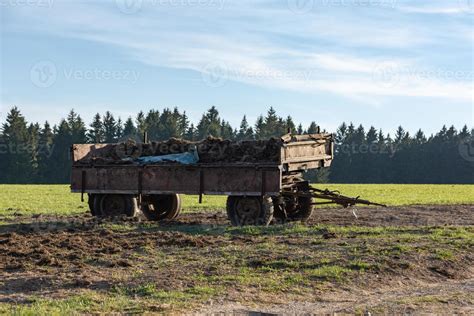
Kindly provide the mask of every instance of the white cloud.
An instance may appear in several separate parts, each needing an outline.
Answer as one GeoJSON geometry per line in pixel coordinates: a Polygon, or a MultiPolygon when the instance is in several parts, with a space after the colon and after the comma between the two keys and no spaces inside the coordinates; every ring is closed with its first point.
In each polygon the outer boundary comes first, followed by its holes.
{"type": "Polygon", "coordinates": [[[455,6],[401,6],[400,9],[401,11],[409,13],[428,14],[464,14],[468,13],[469,8],[467,2],[464,7],[460,0],[460,4],[455,6]]]}
{"type": "MultiPolygon", "coordinates": [[[[381,14],[367,15],[327,14],[331,12],[317,12],[303,16],[294,14],[286,8],[263,10],[246,2],[240,6],[228,4],[226,11],[207,8],[177,9],[167,11],[163,8],[148,8],[134,15],[125,15],[115,8],[90,2],[78,3],[74,1],[66,4],[57,3],[53,10],[44,10],[39,15],[34,9],[25,7],[9,11],[18,19],[9,19],[8,29],[16,31],[41,32],[69,38],[77,38],[109,44],[118,47],[132,58],[150,65],[206,72],[209,66],[217,62],[224,65],[224,79],[242,82],[252,85],[309,93],[321,91],[354,98],[385,96],[402,96],[442,98],[466,100],[471,98],[471,87],[468,81],[447,79],[441,76],[421,79],[408,73],[405,69],[419,69],[413,58],[403,57],[413,55],[420,46],[457,35],[451,30],[432,29],[432,25],[419,25],[402,18],[394,21],[381,14]],[[396,76],[386,82],[377,80],[377,69],[384,63],[389,63],[388,76],[396,76]],[[175,21],[180,21],[179,28],[175,21]],[[22,21],[30,21],[27,25],[22,21]]],[[[463,7],[426,7],[404,6],[401,11],[417,13],[458,13],[463,7]]]]}

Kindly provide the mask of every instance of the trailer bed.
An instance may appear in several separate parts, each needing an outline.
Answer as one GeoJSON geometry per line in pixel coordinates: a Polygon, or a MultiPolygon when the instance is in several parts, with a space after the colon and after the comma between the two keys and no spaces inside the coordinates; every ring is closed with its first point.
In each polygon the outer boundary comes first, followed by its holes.
{"type": "Polygon", "coordinates": [[[250,196],[269,195],[278,195],[281,190],[281,184],[282,170],[280,165],[257,165],[217,164],[201,164],[191,165],[168,164],[164,165],[138,166],[134,165],[110,165],[86,167],[72,167],[71,192],[80,193],[103,194],[181,194],[230,195],[246,195],[250,196]]]}
{"type": "Polygon", "coordinates": [[[150,165],[141,165],[129,162],[121,164],[120,160],[113,164],[97,164],[89,163],[97,157],[102,158],[104,154],[109,152],[117,144],[77,144],[72,146],[72,156],[73,160],[71,182],[71,190],[76,193],[107,194],[195,194],[249,196],[267,195],[274,196],[279,194],[282,189],[282,180],[285,175],[294,172],[298,172],[330,166],[333,158],[333,140],[331,134],[315,134],[311,135],[286,135],[281,138],[281,147],[277,149],[278,162],[258,163],[199,163],[191,165],[185,165],[174,163],[165,163],[150,165]]]}

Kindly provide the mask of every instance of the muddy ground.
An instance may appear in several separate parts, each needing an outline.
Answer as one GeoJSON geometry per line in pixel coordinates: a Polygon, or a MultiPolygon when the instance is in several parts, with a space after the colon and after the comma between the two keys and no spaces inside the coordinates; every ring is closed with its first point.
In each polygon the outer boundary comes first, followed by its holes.
{"type": "Polygon", "coordinates": [[[277,225],[261,229],[231,229],[223,212],[184,213],[177,221],[161,224],[142,222],[136,219],[97,220],[86,214],[74,216],[0,216],[0,304],[29,305],[34,298],[63,299],[89,291],[111,295],[126,293],[134,303],[143,299],[143,311],[156,311],[156,306],[150,302],[158,299],[156,294],[136,291],[145,284],[153,284],[153,289],[184,293],[179,299],[187,304],[181,305],[174,301],[159,307],[159,311],[193,310],[208,313],[262,312],[271,313],[362,313],[369,311],[374,314],[397,313],[459,313],[474,314],[474,278],[473,259],[474,205],[422,206],[380,208],[360,208],[355,210],[356,218],[352,211],[337,209],[318,209],[310,221],[303,225],[277,225]],[[213,289],[200,292],[188,290],[204,288],[213,289]]]}

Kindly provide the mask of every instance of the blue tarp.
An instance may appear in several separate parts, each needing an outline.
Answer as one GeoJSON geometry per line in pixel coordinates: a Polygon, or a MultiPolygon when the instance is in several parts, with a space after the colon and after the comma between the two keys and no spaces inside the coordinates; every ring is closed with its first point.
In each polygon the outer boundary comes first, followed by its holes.
{"type": "Polygon", "coordinates": [[[143,157],[137,158],[137,162],[142,165],[155,164],[165,162],[174,162],[187,165],[199,163],[199,157],[196,149],[192,152],[189,152],[177,154],[164,155],[160,156],[153,156],[143,157]]]}

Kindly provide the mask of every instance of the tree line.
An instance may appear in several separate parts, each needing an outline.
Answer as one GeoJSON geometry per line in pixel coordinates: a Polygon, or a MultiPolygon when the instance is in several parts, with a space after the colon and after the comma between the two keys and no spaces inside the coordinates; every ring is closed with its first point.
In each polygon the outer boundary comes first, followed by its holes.
{"type": "MultiPolygon", "coordinates": [[[[70,174],[70,146],[75,143],[111,143],[125,141],[129,139],[140,141],[146,131],[150,140],[161,141],[173,137],[191,140],[199,140],[211,136],[235,140],[267,139],[271,137],[279,137],[289,130],[296,134],[315,133],[320,129],[315,121],[305,128],[300,124],[296,125],[291,116],[280,117],[272,107],[252,125],[244,115],[239,128],[233,128],[230,123],[222,118],[216,108],[212,107],[204,113],[196,126],[192,123],[186,113],[177,109],[150,110],[146,113],[140,111],[134,118],[129,117],[124,121],[107,110],[104,114],[97,113],[90,124],[86,124],[79,114],[73,110],[56,125],[52,126],[47,122],[43,124],[28,122],[17,107],[12,107],[0,129],[0,183],[68,183],[70,174]]],[[[462,147],[473,144],[467,141],[474,137],[474,131],[465,126],[459,132],[453,127],[443,127],[439,133],[427,137],[421,130],[412,136],[400,126],[393,138],[372,126],[366,131],[364,127],[343,123],[335,135],[336,144],[335,159],[331,169],[308,173],[311,180],[319,182],[375,183],[473,183],[473,161],[469,147],[462,147]]]]}

